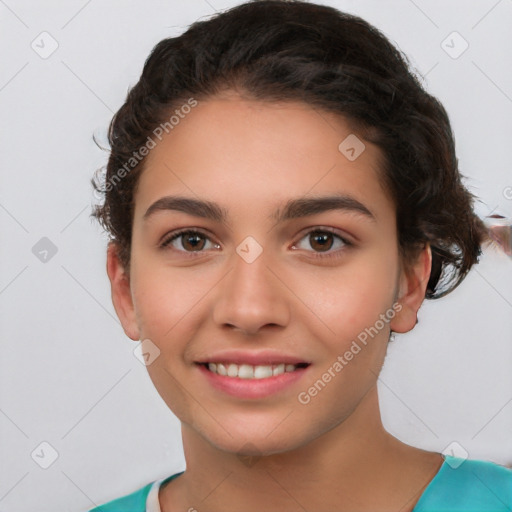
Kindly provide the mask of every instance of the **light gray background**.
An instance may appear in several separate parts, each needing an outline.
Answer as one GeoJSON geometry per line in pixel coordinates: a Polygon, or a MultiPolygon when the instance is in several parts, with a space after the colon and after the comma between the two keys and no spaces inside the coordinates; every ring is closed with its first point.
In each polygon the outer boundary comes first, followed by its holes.
{"type": "MultiPolygon", "coordinates": [[[[154,389],[144,366],[132,355],[136,345],[124,335],[112,307],[105,267],[106,237],[89,217],[93,196],[89,181],[94,171],[106,163],[106,155],[92,143],[93,132],[104,142],[108,123],[125,98],[128,87],[136,83],[149,50],[162,38],[181,33],[192,21],[241,2],[224,0],[164,1],[56,1],[0,0],[0,105],[1,109],[0,270],[1,351],[0,366],[0,511],[80,511],[135,490],[150,481],[184,469],[179,424],[154,389]],[[57,246],[57,254],[42,263],[31,249],[44,236],[57,246]],[[31,48],[32,41],[48,50],[50,40],[40,41],[45,30],[59,43],[56,51],[45,60],[31,48]],[[47,470],[39,466],[51,461],[52,448],[40,443],[48,442],[59,456],[47,470]]],[[[448,297],[422,306],[417,329],[392,344],[379,384],[384,422],[390,432],[408,443],[440,452],[456,440],[472,457],[512,464],[512,314],[512,259],[490,249],[460,288],[448,297]]],[[[492,212],[512,216],[511,186],[512,84],[512,1],[338,0],[325,3],[362,16],[382,30],[410,57],[431,92],[446,105],[455,131],[460,166],[472,191],[479,196],[478,213],[483,216],[492,212]],[[469,48],[455,60],[440,45],[455,30],[469,43],[469,48]]]]}

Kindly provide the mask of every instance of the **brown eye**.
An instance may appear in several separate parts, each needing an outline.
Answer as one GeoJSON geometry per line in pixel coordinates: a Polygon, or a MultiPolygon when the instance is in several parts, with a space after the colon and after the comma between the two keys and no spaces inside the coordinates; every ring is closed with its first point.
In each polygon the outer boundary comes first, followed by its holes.
{"type": "Polygon", "coordinates": [[[313,257],[323,258],[340,256],[348,248],[353,245],[352,243],[330,229],[321,229],[317,228],[306,233],[306,235],[301,238],[299,242],[292,247],[294,249],[304,249],[312,253],[313,257]],[[310,248],[302,246],[306,241],[310,248]]]}
{"type": "Polygon", "coordinates": [[[333,243],[333,234],[328,232],[314,231],[309,234],[310,240],[310,244],[313,249],[321,251],[327,251],[332,247],[333,243]]]}
{"type": "Polygon", "coordinates": [[[200,250],[204,247],[205,243],[204,238],[202,235],[195,233],[181,235],[183,249],[195,251],[196,250],[200,250]]]}
{"type": "Polygon", "coordinates": [[[209,238],[204,234],[198,231],[190,230],[183,230],[170,235],[160,246],[163,248],[170,246],[175,250],[179,252],[202,252],[208,242],[209,242],[216,248],[221,247],[217,244],[213,244],[209,238]]]}

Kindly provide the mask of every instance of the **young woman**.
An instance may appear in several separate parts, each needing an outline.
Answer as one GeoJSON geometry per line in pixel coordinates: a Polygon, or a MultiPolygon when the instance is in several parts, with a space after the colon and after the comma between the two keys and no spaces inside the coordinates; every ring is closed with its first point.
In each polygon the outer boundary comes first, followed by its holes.
{"type": "Polygon", "coordinates": [[[478,258],[486,231],[472,209],[472,197],[461,183],[450,124],[444,107],[422,88],[398,50],[376,29],[363,20],[328,7],[301,2],[267,0],[247,3],[191,26],[182,36],[161,41],[150,54],[140,78],[109,127],[111,150],[105,182],[96,184],[106,195],[95,214],[112,236],[106,261],[114,305],[127,337],[141,341],[149,375],[163,400],[180,420],[187,469],[93,510],[107,512],[358,511],[504,511],[512,508],[512,471],[490,462],[461,459],[408,446],[387,433],[381,422],[376,384],[391,334],[413,330],[422,300],[441,297],[458,285],[478,258]]]}

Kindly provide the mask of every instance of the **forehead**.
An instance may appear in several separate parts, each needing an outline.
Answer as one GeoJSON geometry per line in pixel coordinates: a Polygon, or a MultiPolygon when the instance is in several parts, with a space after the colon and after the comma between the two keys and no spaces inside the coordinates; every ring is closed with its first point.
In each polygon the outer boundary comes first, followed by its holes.
{"type": "Polygon", "coordinates": [[[146,158],[135,196],[136,215],[141,216],[152,202],[166,194],[178,194],[209,199],[221,204],[227,203],[258,212],[273,205],[277,205],[291,197],[338,193],[371,202],[374,208],[394,208],[387,193],[381,186],[381,150],[355,133],[348,122],[341,116],[320,110],[299,102],[272,103],[245,99],[233,95],[201,101],[165,133],[146,158]]]}

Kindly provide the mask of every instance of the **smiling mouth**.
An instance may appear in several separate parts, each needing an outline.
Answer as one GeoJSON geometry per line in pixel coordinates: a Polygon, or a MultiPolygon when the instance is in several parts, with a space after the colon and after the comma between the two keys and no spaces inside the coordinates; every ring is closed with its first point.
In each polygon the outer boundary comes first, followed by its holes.
{"type": "Polygon", "coordinates": [[[295,372],[296,370],[305,368],[309,366],[309,363],[289,364],[282,363],[278,364],[266,365],[232,364],[234,363],[198,363],[211,372],[218,375],[232,378],[247,379],[264,379],[288,373],[295,372]]]}

